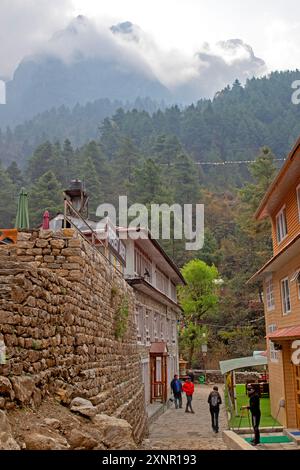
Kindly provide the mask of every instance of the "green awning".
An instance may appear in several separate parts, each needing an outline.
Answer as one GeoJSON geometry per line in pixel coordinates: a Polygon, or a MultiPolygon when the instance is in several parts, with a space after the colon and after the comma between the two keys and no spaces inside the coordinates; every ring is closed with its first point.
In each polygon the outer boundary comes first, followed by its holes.
{"type": "Polygon", "coordinates": [[[239,369],[243,368],[268,365],[267,364],[267,357],[258,355],[253,356],[240,358],[237,358],[225,361],[221,361],[219,362],[222,375],[226,374],[228,372],[239,369]]]}
{"type": "Polygon", "coordinates": [[[17,212],[16,221],[15,227],[18,229],[29,229],[29,220],[28,201],[28,197],[27,193],[23,187],[19,195],[17,212]]]}

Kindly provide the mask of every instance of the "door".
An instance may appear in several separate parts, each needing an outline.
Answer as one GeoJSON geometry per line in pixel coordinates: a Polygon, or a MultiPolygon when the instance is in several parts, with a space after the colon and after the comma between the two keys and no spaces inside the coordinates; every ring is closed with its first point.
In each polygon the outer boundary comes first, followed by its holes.
{"type": "Polygon", "coordinates": [[[297,426],[299,430],[300,428],[300,365],[296,365],[294,366],[295,374],[295,385],[296,401],[297,421],[297,426]]]}
{"type": "Polygon", "coordinates": [[[164,404],[167,400],[167,357],[162,355],[158,356],[150,354],[150,387],[151,389],[150,402],[153,403],[153,401],[160,401],[164,404]]]}

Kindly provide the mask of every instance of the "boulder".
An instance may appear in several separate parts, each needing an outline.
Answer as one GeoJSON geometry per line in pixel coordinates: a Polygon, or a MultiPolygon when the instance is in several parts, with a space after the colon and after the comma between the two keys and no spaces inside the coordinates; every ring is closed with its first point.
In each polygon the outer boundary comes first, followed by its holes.
{"type": "Polygon", "coordinates": [[[131,449],[136,449],[136,445],[133,438],[132,433],[132,427],[126,420],[120,419],[103,414],[97,414],[93,419],[93,423],[97,428],[103,435],[103,442],[108,448],[113,449],[120,449],[124,450],[131,449]]]}
{"type": "Polygon", "coordinates": [[[52,418],[45,418],[43,422],[44,422],[45,425],[53,429],[57,430],[61,428],[61,423],[58,419],[52,418]]]}
{"type": "Polygon", "coordinates": [[[96,415],[97,411],[97,410],[89,400],[79,397],[75,397],[72,401],[70,405],[70,408],[72,412],[76,412],[85,417],[92,418],[96,415]]]}
{"type": "Polygon", "coordinates": [[[24,440],[27,450],[67,450],[69,447],[68,443],[66,439],[59,435],[55,436],[51,436],[44,434],[40,432],[32,432],[24,436],[24,440]]]}
{"type": "Polygon", "coordinates": [[[11,382],[12,380],[13,389],[15,394],[15,398],[22,404],[29,404],[34,391],[35,391],[35,383],[33,379],[33,378],[24,375],[22,376],[16,377],[12,377],[11,382]]]}
{"type": "Polygon", "coordinates": [[[71,431],[67,438],[69,443],[71,447],[71,449],[78,449],[76,450],[82,449],[91,450],[98,446],[99,442],[99,441],[88,432],[87,431],[74,428],[71,431]]]}
{"type": "Polygon", "coordinates": [[[14,394],[13,390],[12,385],[9,379],[5,377],[1,376],[0,377],[0,395],[5,397],[9,397],[12,401],[14,398],[14,394]]]}
{"type": "Polygon", "coordinates": [[[13,437],[10,424],[9,423],[6,413],[4,411],[0,410],[0,450],[20,450],[19,446],[13,437]]]}

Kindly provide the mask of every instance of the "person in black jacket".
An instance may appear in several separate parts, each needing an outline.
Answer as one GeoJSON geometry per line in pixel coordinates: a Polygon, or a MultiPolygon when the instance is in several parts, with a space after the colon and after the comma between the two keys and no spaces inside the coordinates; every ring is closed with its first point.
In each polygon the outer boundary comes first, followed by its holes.
{"type": "Polygon", "coordinates": [[[212,423],[212,428],[215,433],[219,433],[219,425],[218,421],[219,415],[220,405],[222,404],[222,400],[220,395],[218,391],[218,387],[214,386],[212,391],[209,395],[208,400],[210,411],[212,423]]]}
{"type": "Polygon", "coordinates": [[[174,397],[175,407],[176,409],[181,408],[182,408],[182,384],[177,374],[175,374],[173,379],[170,384],[172,392],[174,397]]]}
{"type": "Polygon", "coordinates": [[[188,375],[187,373],[188,377],[190,377],[192,383],[194,383],[194,374],[192,370],[189,370],[188,375]]]}
{"type": "Polygon", "coordinates": [[[255,390],[250,384],[247,388],[248,395],[250,400],[249,401],[249,406],[243,406],[242,409],[247,409],[251,411],[252,419],[252,424],[254,432],[254,439],[252,439],[251,444],[255,446],[260,443],[260,436],[259,427],[261,415],[260,406],[260,398],[258,394],[255,390]]]}

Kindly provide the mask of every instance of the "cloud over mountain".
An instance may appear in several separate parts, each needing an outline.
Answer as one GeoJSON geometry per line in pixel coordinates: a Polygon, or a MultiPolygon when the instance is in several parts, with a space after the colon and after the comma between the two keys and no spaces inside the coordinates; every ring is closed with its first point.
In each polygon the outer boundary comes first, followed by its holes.
{"type": "Polygon", "coordinates": [[[0,5],[0,77],[11,78],[17,66],[24,57],[35,52],[40,45],[46,42],[55,29],[59,29],[69,21],[72,10],[72,5],[70,0],[11,0],[1,0],[0,5]]]}
{"type": "MultiPolygon", "coordinates": [[[[62,21],[52,4],[63,11],[64,23],[68,18],[69,0],[53,0],[49,9],[49,2],[42,0],[38,4],[33,0],[28,0],[27,5],[32,4],[31,12],[35,13],[31,17],[28,10],[23,9],[21,0],[1,0],[4,4],[7,20],[12,23],[14,18],[20,27],[20,34],[24,38],[23,42],[14,32],[10,35],[11,43],[7,50],[0,49],[0,76],[11,76],[16,69],[13,78],[7,85],[7,101],[14,104],[16,110],[9,112],[25,117],[52,107],[64,104],[71,106],[78,102],[83,103],[100,98],[120,99],[132,101],[139,96],[172,102],[187,103],[205,97],[211,97],[218,91],[237,78],[243,83],[247,78],[265,73],[266,67],[263,60],[256,57],[250,45],[246,44],[240,39],[231,39],[212,44],[205,43],[193,54],[188,54],[176,49],[164,50],[151,35],[145,32],[139,26],[128,21],[115,24],[109,27],[80,15],[68,22],[67,26],[59,28],[46,39],[46,34],[50,31],[54,24],[60,26],[62,21]]],[[[0,34],[10,36],[6,25],[0,34]]],[[[4,23],[0,18],[0,31],[4,23]]]]}

